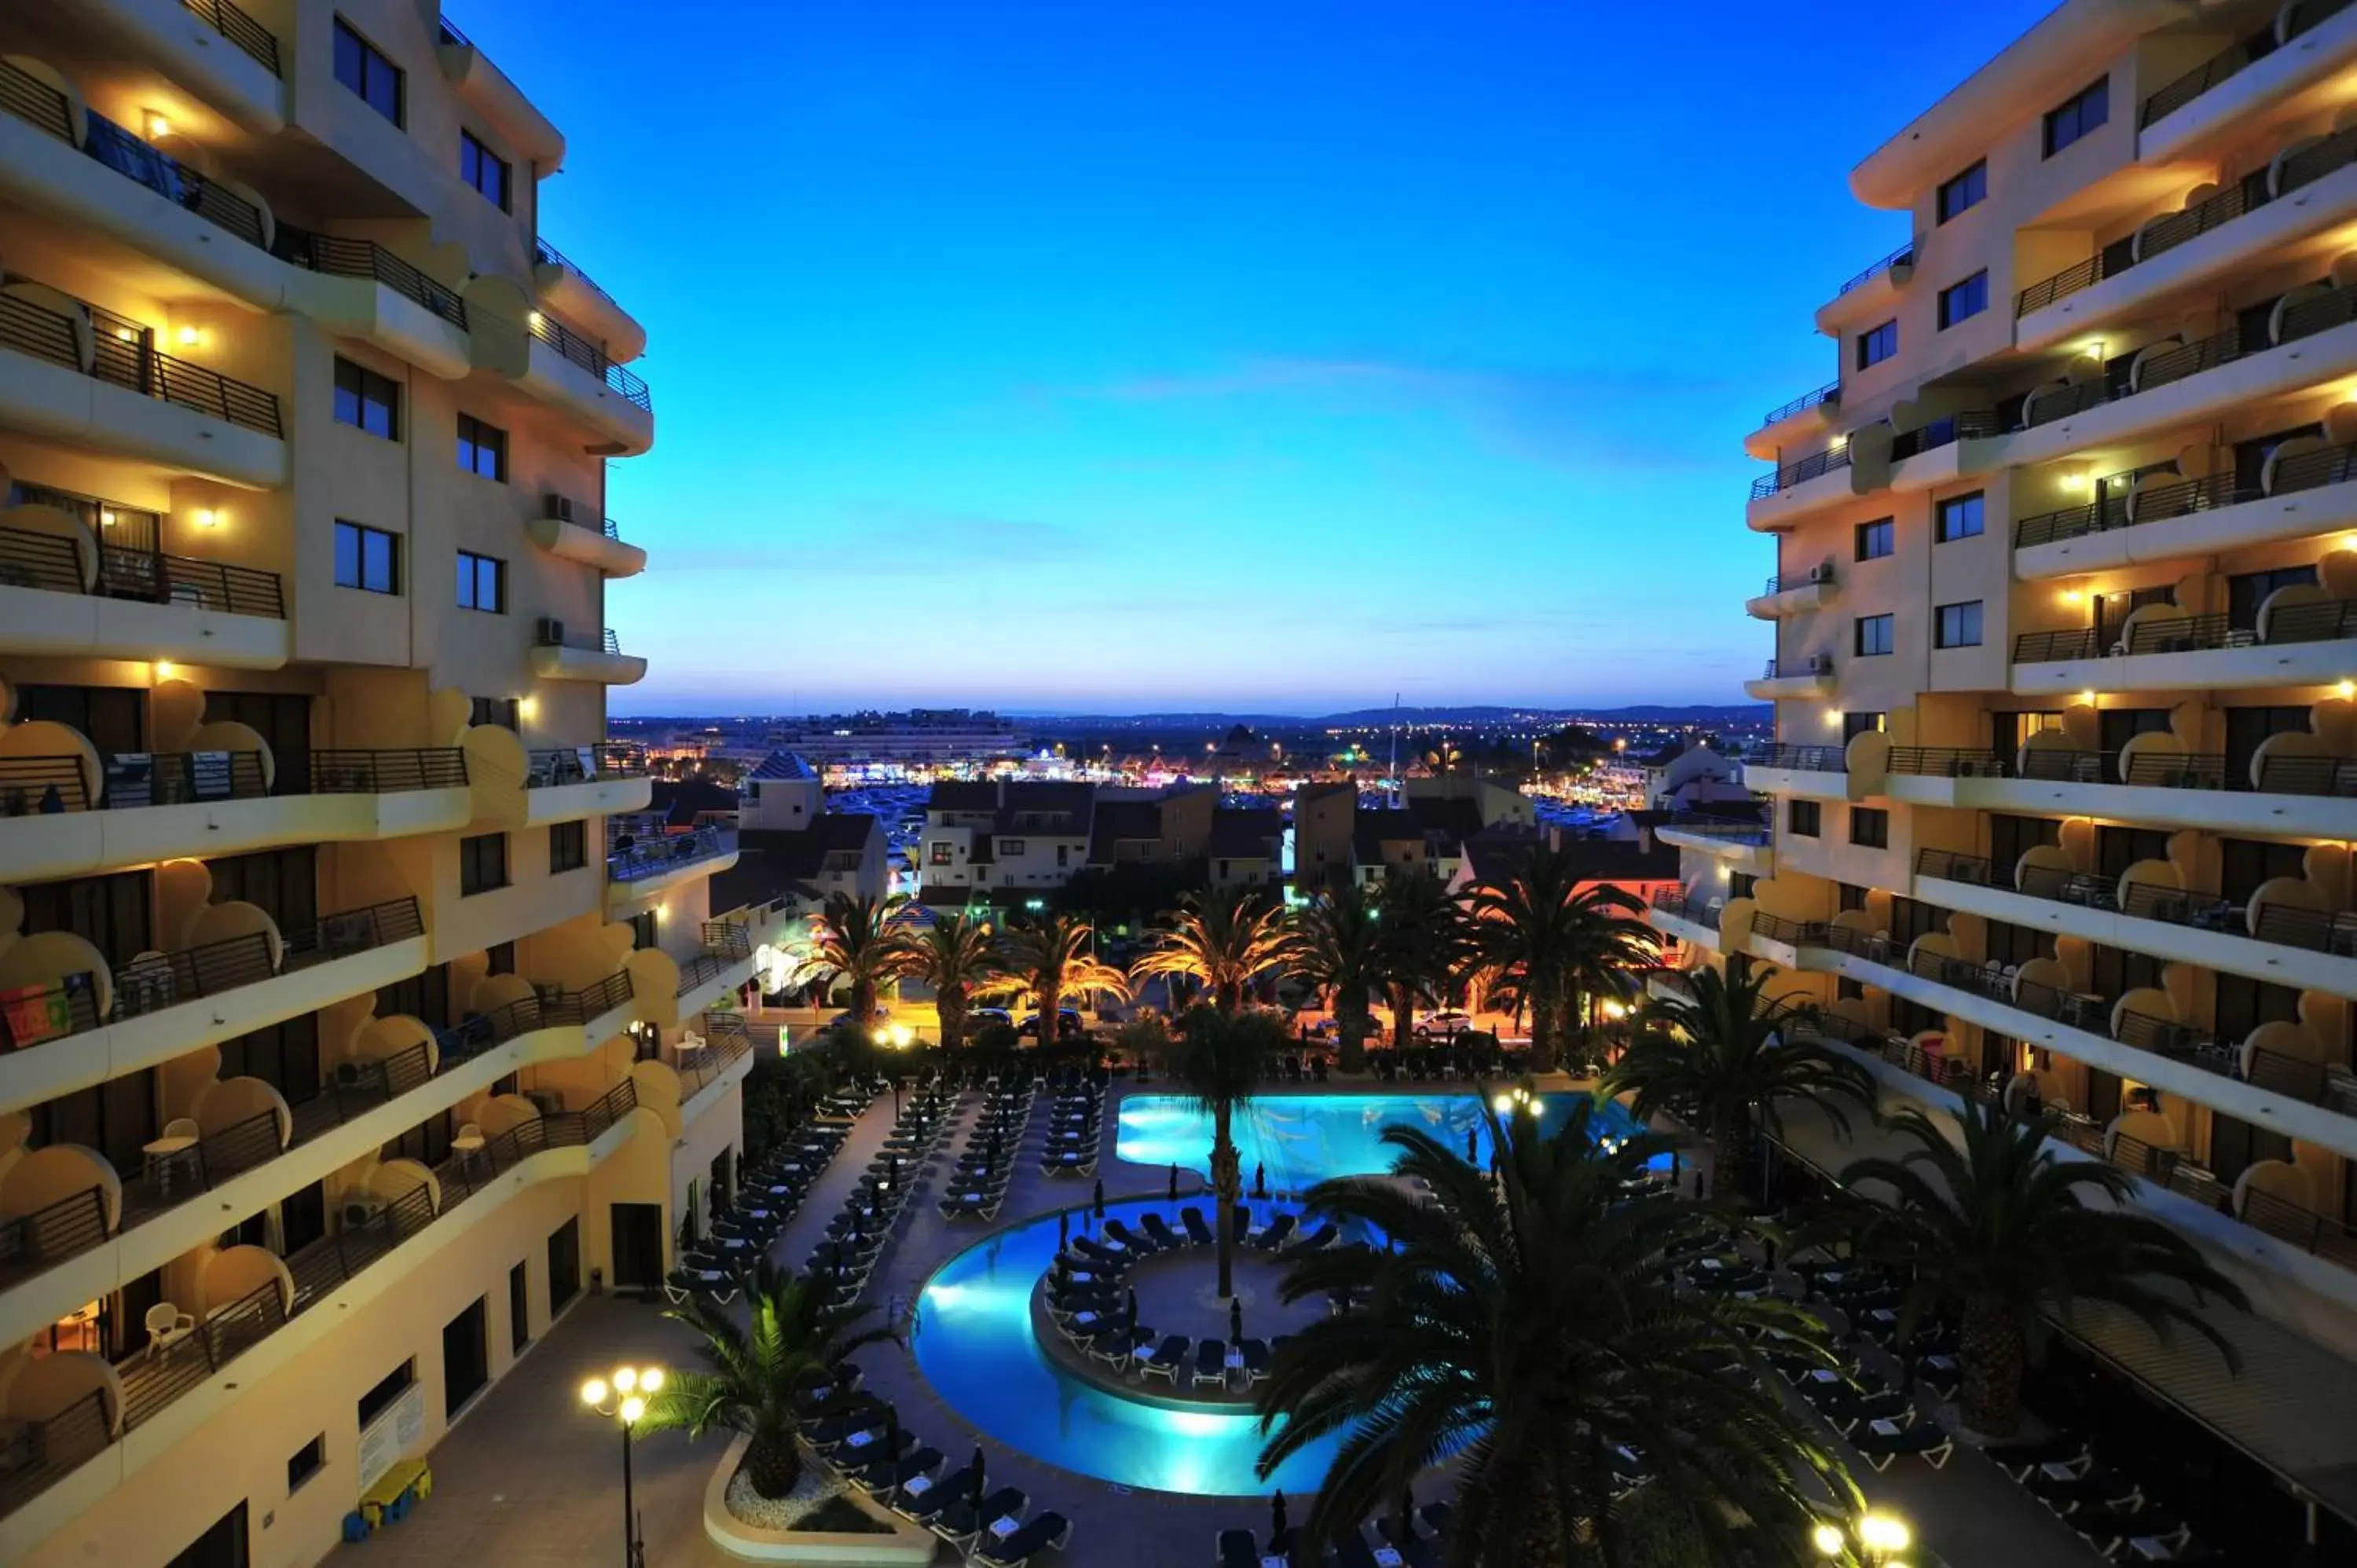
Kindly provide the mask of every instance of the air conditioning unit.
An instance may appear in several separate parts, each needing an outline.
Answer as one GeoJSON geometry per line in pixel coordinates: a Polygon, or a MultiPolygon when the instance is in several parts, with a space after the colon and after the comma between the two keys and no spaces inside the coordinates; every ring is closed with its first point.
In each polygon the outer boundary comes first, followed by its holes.
{"type": "Polygon", "coordinates": [[[568,523],[574,521],[574,504],[570,498],[552,493],[544,496],[544,518],[568,523]]]}
{"type": "Polygon", "coordinates": [[[537,623],[537,637],[540,645],[545,647],[560,646],[564,643],[565,632],[564,623],[560,618],[550,617],[541,617],[537,623]]]}
{"type": "Polygon", "coordinates": [[[353,1189],[346,1194],[339,1204],[342,1229],[352,1230],[368,1225],[387,1208],[384,1199],[373,1193],[361,1189],[353,1189]]]}
{"type": "Polygon", "coordinates": [[[1834,672],[1833,657],[1829,654],[1820,653],[1810,656],[1809,664],[1809,672],[1813,675],[1828,675],[1834,672]]]}
{"type": "Polygon", "coordinates": [[[1820,585],[1831,583],[1835,576],[1835,568],[1833,563],[1829,560],[1821,562],[1810,569],[1808,575],[1808,582],[1813,585],[1820,585]]]}

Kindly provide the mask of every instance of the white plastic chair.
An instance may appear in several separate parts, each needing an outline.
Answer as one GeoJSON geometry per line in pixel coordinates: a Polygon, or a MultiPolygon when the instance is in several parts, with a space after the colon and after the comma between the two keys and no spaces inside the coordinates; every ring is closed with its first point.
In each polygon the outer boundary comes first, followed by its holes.
{"type": "Polygon", "coordinates": [[[152,1353],[161,1354],[194,1331],[195,1321],[191,1315],[181,1311],[171,1302],[160,1302],[148,1308],[145,1316],[144,1324],[149,1335],[152,1353]]]}

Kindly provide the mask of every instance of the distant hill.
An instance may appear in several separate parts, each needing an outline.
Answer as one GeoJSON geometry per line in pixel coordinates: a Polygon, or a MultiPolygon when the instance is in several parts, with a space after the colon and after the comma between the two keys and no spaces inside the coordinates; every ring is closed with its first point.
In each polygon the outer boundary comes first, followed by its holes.
{"type": "Polygon", "coordinates": [[[1396,723],[1405,726],[1455,725],[1556,725],[1571,722],[1716,725],[1773,723],[1772,703],[1674,705],[1644,704],[1612,708],[1566,708],[1497,704],[1382,707],[1318,714],[1290,714],[1220,711],[1155,712],[1122,714],[1009,711],[1010,718],[1057,729],[1120,728],[1213,729],[1241,724],[1263,729],[1299,729],[1311,726],[1378,727],[1396,723]]]}

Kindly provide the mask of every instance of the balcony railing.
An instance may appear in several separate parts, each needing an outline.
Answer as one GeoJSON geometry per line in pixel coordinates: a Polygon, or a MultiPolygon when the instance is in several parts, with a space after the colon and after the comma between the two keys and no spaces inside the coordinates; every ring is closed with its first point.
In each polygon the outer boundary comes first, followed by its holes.
{"type": "Polygon", "coordinates": [[[186,9],[204,21],[275,77],[282,77],[277,38],[230,0],[181,0],[186,9]]]}
{"type": "Polygon", "coordinates": [[[106,166],[142,185],[258,249],[264,245],[264,225],[262,211],[250,201],[167,155],[104,116],[88,111],[82,151],[106,166]]]}
{"type": "Polygon", "coordinates": [[[464,751],[456,747],[364,750],[333,749],[310,753],[310,784],[313,794],[389,793],[465,787],[468,782],[464,751]]]}
{"type": "Polygon", "coordinates": [[[704,949],[683,965],[676,994],[683,995],[718,977],[731,966],[749,959],[753,955],[749,934],[743,927],[722,921],[706,921],[703,928],[704,949]]]}
{"type": "Polygon", "coordinates": [[[1988,778],[2004,776],[2004,765],[1993,751],[1978,748],[1910,746],[1890,748],[1888,764],[1888,772],[1911,776],[1953,778],[1988,778]]]}
{"type": "Polygon", "coordinates": [[[2121,653],[2133,656],[2288,645],[2357,638],[2357,601],[2330,600],[2284,606],[2268,615],[2266,635],[2235,624],[2228,614],[2206,614],[2138,622],[2115,644],[2106,648],[2095,628],[2026,633],[2018,636],[2012,659],[2018,663],[2083,660],[2121,653]]]}
{"type": "Polygon", "coordinates": [[[1682,888],[1657,888],[1652,894],[1649,900],[1650,908],[1677,918],[1688,918],[1690,899],[1682,888]]]}
{"type": "Polygon", "coordinates": [[[2026,316],[2136,266],[2339,170],[2357,156],[2357,131],[2342,131],[2328,136],[2282,162],[2276,168],[2274,193],[2237,181],[2202,202],[2145,225],[2138,244],[2111,246],[2080,263],[2022,289],[2017,296],[2017,317],[2026,316]]]}
{"type": "Polygon", "coordinates": [[[1912,265],[1916,242],[1910,241],[1843,283],[1837,292],[1837,297],[1853,292],[1900,263],[1912,265]]]}
{"type": "Polygon", "coordinates": [[[177,604],[224,613],[285,618],[281,579],[274,574],[226,564],[99,544],[95,585],[84,584],[82,550],[68,536],[0,527],[0,585],[162,604],[177,604]]]}
{"type": "Polygon", "coordinates": [[[1995,411],[1975,410],[1943,415],[1916,429],[1896,435],[1889,454],[1894,462],[1950,446],[1962,439],[1984,439],[2005,434],[1995,411]]]}
{"type": "Polygon", "coordinates": [[[1778,744],[1746,760],[1749,765],[1770,768],[1834,773],[1846,773],[1846,747],[1828,745],[1798,745],[1778,744]]]}
{"type": "Polygon", "coordinates": [[[605,290],[582,268],[544,239],[535,239],[535,253],[541,262],[563,267],[594,293],[612,303],[612,296],[605,290]]]}
{"type": "Polygon", "coordinates": [[[2325,756],[2269,756],[2259,760],[2255,783],[2247,769],[2230,769],[2223,753],[2140,753],[2128,757],[2123,778],[2118,753],[2040,748],[2025,754],[2019,774],[2029,779],[2093,784],[2121,783],[2132,787],[2230,790],[2313,797],[2357,797],[2357,758],[2325,756]]]}
{"type": "MultiPolygon", "coordinates": [[[[214,751],[193,753],[112,754],[102,758],[103,809],[121,810],[259,798],[268,794],[259,752],[214,751]]],[[[87,789],[83,758],[70,756],[0,756],[0,819],[90,810],[95,803],[87,789]]]]}
{"type": "Polygon", "coordinates": [[[2016,525],[2016,547],[2055,542],[2110,530],[2157,522],[2263,499],[2348,482],[2357,477],[2357,444],[2341,444],[2277,457],[2270,483],[2263,487],[2241,484],[2233,469],[2168,485],[2147,485],[2136,491],[2133,499],[2125,489],[2115,492],[2104,486],[2102,499],[2024,518],[2016,525]]]}
{"type": "Polygon", "coordinates": [[[1832,587],[1836,580],[1831,572],[1821,566],[1803,572],[1779,575],[1767,579],[1764,592],[1767,596],[1811,586],[1832,587]]]}
{"type": "Polygon", "coordinates": [[[274,436],[281,435],[278,401],[274,393],[161,353],[148,345],[145,333],[84,304],[94,327],[91,359],[84,363],[72,318],[14,295],[0,295],[0,346],[52,362],[91,378],[274,436]]]}
{"type": "Polygon", "coordinates": [[[2138,128],[2147,127],[2234,77],[2257,59],[2262,59],[2346,8],[2352,0],[2298,0],[2282,14],[2280,39],[2276,27],[2268,27],[2228,47],[2200,66],[2166,84],[2143,101],[2138,128]]]}
{"type": "Polygon", "coordinates": [[[607,864],[609,881],[627,882],[656,875],[688,864],[736,852],[737,842],[736,830],[715,823],[683,832],[636,836],[628,845],[609,852],[607,864]]]}
{"type": "Polygon", "coordinates": [[[741,1017],[730,1014],[706,1015],[703,1021],[706,1043],[701,1049],[683,1049],[674,1053],[673,1065],[680,1079],[680,1098],[683,1103],[750,1053],[751,1040],[741,1017]]]}
{"type": "Polygon", "coordinates": [[[1657,825],[1656,832],[1668,831],[1708,838],[1758,844],[1765,844],[1771,835],[1769,826],[1762,822],[1695,813],[1683,813],[1657,825]]]}
{"type": "MultiPolygon", "coordinates": [[[[151,1348],[119,1367],[124,1433],[137,1429],[381,1259],[537,1153],[589,1144],[630,1115],[636,1106],[635,1084],[626,1079],[584,1110],[563,1112],[525,1122],[489,1140],[481,1149],[451,1155],[436,1173],[442,1198],[437,1208],[431,1188],[421,1183],[357,1224],[344,1226],[285,1260],[295,1284],[291,1305],[274,1278],[248,1295],[211,1313],[195,1333],[162,1349],[151,1348]]],[[[104,1393],[96,1391],[57,1415],[30,1424],[23,1439],[34,1463],[0,1473],[0,1517],[12,1512],[106,1448],[113,1439],[104,1393]]]]}
{"type": "Polygon", "coordinates": [[[371,241],[319,234],[280,222],[272,252],[291,264],[326,274],[372,279],[463,330],[469,325],[465,301],[457,293],[424,274],[420,269],[371,241]]]}
{"type": "Polygon", "coordinates": [[[68,976],[38,993],[12,998],[10,1008],[0,1012],[0,1050],[27,1049],[115,1022],[153,1014],[191,1000],[219,994],[415,937],[423,932],[415,897],[404,897],[326,917],[312,925],[281,933],[276,955],[266,934],[256,932],[164,953],[145,955],[122,965],[114,973],[113,1011],[102,1017],[95,1003],[93,977],[86,973],[68,976]]]}
{"type": "Polygon", "coordinates": [[[559,647],[619,657],[621,652],[617,633],[611,628],[594,630],[568,630],[554,621],[544,621],[538,632],[538,646],[559,647]]]}
{"type": "Polygon", "coordinates": [[[1766,499],[1812,479],[1850,466],[1851,460],[1848,444],[1845,441],[1840,446],[1828,448],[1781,467],[1772,473],[1756,478],[1750,488],[1750,499],[1766,499]]]}
{"type": "Polygon", "coordinates": [[[472,1056],[540,1028],[582,1026],[631,1002],[634,993],[627,970],[619,971],[589,987],[570,993],[555,987],[542,988],[537,993],[468,1017],[436,1035],[442,1052],[472,1056]]]}
{"type": "Polygon", "coordinates": [[[582,368],[639,408],[651,412],[651,394],[645,381],[608,358],[602,346],[587,338],[551,313],[542,310],[533,312],[530,324],[533,336],[554,349],[561,356],[582,368]]]}
{"type": "Polygon", "coordinates": [[[1761,428],[1771,427],[1803,412],[1828,403],[1838,404],[1840,397],[1840,383],[1836,381],[1801,395],[1769,412],[1761,421],[1761,428]]]}
{"type": "Polygon", "coordinates": [[[2142,881],[2123,885],[2113,876],[2057,867],[2031,866],[2016,875],[1978,856],[1929,848],[1917,852],[1917,875],[2009,888],[2029,897],[2120,913],[2126,916],[2333,955],[2357,957],[2357,913],[2319,910],[2280,902],[2260,905],[2255,928],[2247,918],[2245,903],[2207,893],[2142,881]]]}
{"type": "Polygon", "coordinates": [[[527,788],[544,788],[597,780],[649,777],[649,768],[643,749],[631,744],[605,742],[584,746],[534,748],[528,753],[529,770],[525,782],[527,788]]]}

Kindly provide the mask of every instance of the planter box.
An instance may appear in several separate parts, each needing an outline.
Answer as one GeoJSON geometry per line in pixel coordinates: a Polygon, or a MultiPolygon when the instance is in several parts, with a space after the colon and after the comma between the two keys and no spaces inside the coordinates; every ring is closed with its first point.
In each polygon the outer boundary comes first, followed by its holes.
{"type": "Polygon", "coordinates": [[[707,1487],[704,1503],[704,1524],[708,1538],[730,1557],[751,1563],[802,1564],[813,1568],[867,1568],[871,1565],[913,1568],[931,1563],[940,1542],[931,1532],[898,1517],[856,1490],[844,1495],[870,1517],[891,1527],[889,1535],[775,1530],[739,1520],[726,1508],[726,1492],[750,1443],[741,1435],[730,1444],[707,1487]]]}

